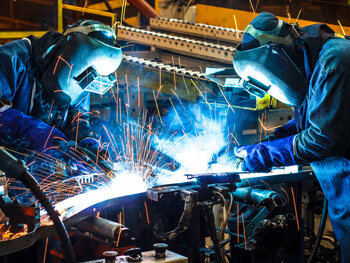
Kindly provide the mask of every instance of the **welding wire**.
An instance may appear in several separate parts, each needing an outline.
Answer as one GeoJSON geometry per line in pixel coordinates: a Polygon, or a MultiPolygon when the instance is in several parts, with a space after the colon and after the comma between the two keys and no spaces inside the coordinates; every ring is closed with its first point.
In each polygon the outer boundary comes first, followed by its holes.
{"type": "Polygon", "coordinates": [[[240,240],[239,239],[239,203],[237,203],[237,244],[238,244],[240,240]]]}
{"type": "Polygon", "coordinates": [[[291,187],[292,194],[295,211],[295,214],[297,223],[298,231],[300,231],[299,219],[298,218],[297,210],[295,198],[294,191],[293,187],[291,187]]]}
{"type": "Polygon", "coordinates": [[[247,246],[246,237],[245,228],[244,221],[243,212],[241,215],[242,219],[243,230],[244,236],[245,248],[247,251],[247,246]]]}

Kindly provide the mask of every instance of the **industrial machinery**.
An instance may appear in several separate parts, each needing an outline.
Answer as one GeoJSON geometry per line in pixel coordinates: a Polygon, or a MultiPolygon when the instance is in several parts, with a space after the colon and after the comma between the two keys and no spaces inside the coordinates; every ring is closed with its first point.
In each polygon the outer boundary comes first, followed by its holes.
{"type": "MultiPolygon", "coordinates": [[[[40,187],[54,205],[51,211],[58,215],[68,233],[74,255],[79,262],[160,262],[158,258],[165,256],[164,262],[227,262],[234,263],[301,262],[312,252],[314,242],[315,212],[320,214],[323,198],[310,167],[277,168],[268,173],[251,174],[236,171],[231,151],[234,146],[256,143],[272,133],[274,128],[293,118],[292,110],[268,96],[257,98],[244,91],[239,78],[231,67],[236,45],[242,40],[243,32],[235,26],[225,27],[186,21],[182,18],[193,16],[195,6],[187,1],[157,1],[165,17],[150,17],[148,27],[132,27],[128,22],[118,26],[118,43],[123,47],[123,61],[116,74],[117,84],[105,95],[92,95],[90,122],[97,127],[96,132],[110,154],[103,158],[79,147],[66,149],[88,167],[88,172],[68,165],[47,155],[22,156],[24,169],[37,178],[40,187]]],[[[30,193],[8,172],[0,177],[0,207],[3,214],[1,218],[0,262],[67,262],[67,249],[60,245],[59,236],[49,215],[30,193]],[[9,197],[8,191],[16,194],[9,197]]],[[[62,12],[64,19],[97,18],[104,12],[93,12],[86,6],[73,7],[65,1],[62,12]]],[[[48,26],[35,23],[37,30],[62,28],[64,23],[58,19],[48,26]]],[[[322,254],[328,253],[330,261],[336,258],[336,240],[329,238],[335,249],[322,248],[322,254]]],[[[115,14],[103,17],[105,23],[116,21],[115,14]]],[[[10,2],[6,6],[13,9],[18,3],[10,2]]],[[[102,4],[94,0],[90,7],[102,4]]],[[[37,5],[50,5],[35,0],[37,5]]],[[[24,22],[21,16],[17,23],[24,22]]]]}

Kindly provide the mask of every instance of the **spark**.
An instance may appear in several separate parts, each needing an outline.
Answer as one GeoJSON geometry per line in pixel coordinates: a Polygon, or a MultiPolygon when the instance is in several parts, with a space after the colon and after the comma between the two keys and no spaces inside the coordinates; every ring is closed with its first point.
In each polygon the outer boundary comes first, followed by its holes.
{"type": "MultiPolygon", "coordinates": [[[[218,86],[220,90],[220,91],[225,99],[227,103],[227,104],[232,111],[234,114],[235,112],[231,105],[227,99],[223,91],[220,86],[219,84],[218,86]]],[[[215,108],[216,110],[216,107],[215,108]]]]}
{"type": "Polygon", "coordinates": [[[239,242],[239,219],[240,221],[239,216],[239,205],[237,202],[237,245],[239,242]]]}
{"type": "MultiPolygon", "coordinates": [[[[176,79],[175,70],[173,69],[174,83],[174,87],[176,92],[176,79]]],[[[175,68],[174,58],[172,55],[172,60],[173,68],[175,68]]]]}
{"type": "Polygon", "coordinates": [[[250,4],[252,10],[254,15],[255,15],[255,10],[252,3],[252,0],[249,0],[250,4]]]}
{"type": "Polygon", "coordinates": [[[338,19],[338,23],[343,33],[343,35],[347,35],[346,34],[342,25],[338,19]]]}
{"type": "Polygon", "coordinates": [[[210,105],[203,94],[199,89],[193,80],[191,78],[191,81],[198,91],[201,96],[202,96],[206,103],[209,107],[211,109],[212,109],[210,105]]]}
{"type": "Polygon", "coordinates": [[[53,130],[54,130],[55,126],[54,124],[48,136],[44,145],[44,149],[45,149],[49,139],[51,135],[53,130]]]}
{"type": "Polygon", "coordinates": [[[190,0],[184,10],[186,13],[186,9],[187,10],[189,6],[192,1],[193,0],[190,0]]]}
{"type": "Polygon", "coordinates": [[[239,35],[237,23],[235,14],[234,16],[233,14],[235,24],[236,32],[237,39],[239,39],[239,35]]]}
{"type": "Polygon", "coordinates": [[[302,11],[301,9],[300,9],[295,22],[295,24],[296,26],[300,15],[302,11]]]}
{"type": "Polygon", "coordinates": [[[84,12],[86,7],[88,3],[88,1],[85,1],[84,8],[83,6],[82,16],[84,16],[84,12]]]}
{"type": "Polygon", "coordinates": [[[159,109],[156,97],[155,93],[153,90],[153,94],[156,106],[159,118],[160,118],[161,123],[162,123],[162,119],[159,109]]]}
{"type": "Polygon", "coordinates": [[[260,181],[268,186],[271,191],[273,191],[269,185],[269,184],[264,181],[261,179],[260,180],[260,181]]]}
{"type": "Polygon", "coordinates": [[[150,224],[150,222],[148,212],[147,206],[146,202],[144,202],[145,210],[148,224],[150,224]]]}
{"type": "Polygon", "coordinates": [[[282,191],[284,191],[287,197],[288,201],[289,204],[290,202],[289,196],[287,192],[284,188],[283,189],[281,185],[280,187],[282,191]]]}
{"type": "Polygon", "coordinates": [[[50,116],[54,102],[54,100],[52,100],[52,102],[48,116],[47,121],[48,122],[49,122],[50,116]]]}
{"type": "Polygon", "coordinates": [[[247,244],[246,237],[245,228],[244,221],[243,212],[241,215],[242,219],[243,231],[244,235],[245,249],[246,251],[247,249],[247,244]]]}
{"type": "Polygon", "coordinates": [[[119,224],[120,224],[118,236],[116,246],[117,248],[119,245],[119,243],[122,230],[121,225],[121,220],[122,222],[121,217],[121,211],[119,214],[119,224]]]}
{"type": "Polygon", "coordinates": [[[299,219],[298,218],[297,210],[295,198],[293,187],[291,187],[292,194],[294,206],[296,219],[297,223],[298,231],[300,231],[299,219]]]}
{"type": "Polygon", "coordinates": [[[44,255],[43,263],[47,262],[46,261],[46,256],[48,244],[48,238],[46,238],[46,242],[45,246],[44,255]]]}

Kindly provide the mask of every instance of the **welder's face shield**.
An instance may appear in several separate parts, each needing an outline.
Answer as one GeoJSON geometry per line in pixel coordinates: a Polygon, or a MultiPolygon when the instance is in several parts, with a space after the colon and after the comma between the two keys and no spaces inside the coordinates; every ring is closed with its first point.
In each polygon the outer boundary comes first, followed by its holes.
{"type": "Polygon", "coordinates": [[[80,101],[89,92],[103,94],[113,86],[116,80],[114,75],[122,60],[122,52],[120,47],[116,45],[109,45],[95,38],[80,32],[74,32],[65,36],[66,44],[57,57],[56,61],[52,62],[49,68],[44,75],[42,79],[43,92],[46,99],[53,100],[56,105],[71,105],[80,101]]]}
{"type": "Polygon", "coordinates": [[[270,43],[253,49],[243,51],[241,49],[241,44],[236,48],[233,61],[235,72],[244,80],[243,85],[248,92],[258,97],[262,97],[267,93],[274,97],[278,100],[290,106],[300,106],[303,102],[307,93],[307,82],[304,76],[299,69],[288,56],[283,47],[283,45],[270,43]]]}

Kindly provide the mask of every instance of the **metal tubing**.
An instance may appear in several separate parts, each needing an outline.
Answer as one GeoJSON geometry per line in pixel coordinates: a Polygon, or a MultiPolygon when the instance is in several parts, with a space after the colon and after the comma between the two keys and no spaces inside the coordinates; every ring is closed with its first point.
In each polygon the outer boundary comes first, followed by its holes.
{"type": "Polygon", "coordinates": [[[106,219],[94,216],[92,216],[79,223],[76,227],[81,230],[95,234],[101,237],[106,238],[110,240],[117,240],[119,230],[124,227],[123,225],[106,219]]]}
{"type": "Polygon", "coordinates": [[[276,192],[266,189],[253,188],[247,187],[243,187],[245,188],[239,188],[235,190],[232,194],[234,198],[241,199],[252,202],[258,203],[265,199],[269,198],[277,194],[276,192]]]}

